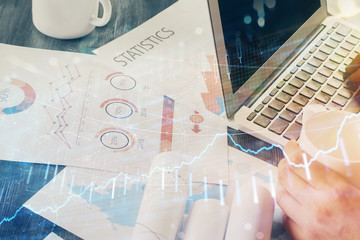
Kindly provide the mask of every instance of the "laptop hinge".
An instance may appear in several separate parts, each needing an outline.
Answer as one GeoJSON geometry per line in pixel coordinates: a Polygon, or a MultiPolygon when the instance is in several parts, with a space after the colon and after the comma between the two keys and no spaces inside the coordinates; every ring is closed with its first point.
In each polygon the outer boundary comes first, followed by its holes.
{"type": "Polygon", "coordinates": [[[257,91],[254,92],[243,105],[250,108],[261,96],[277,79],[294,61],[309,45],[324,29],[327,26],[323,25],[319,25],[309,36],[309,37],[305,39],[301,45],[294,50],[295,55],[290,55],[281,65],[278,69],[271,74],[267,80],[265,80],[263,84],[259,87],[257,91]],[[259,89],[260,89],[262,90],[260,92],[259,89]]]}

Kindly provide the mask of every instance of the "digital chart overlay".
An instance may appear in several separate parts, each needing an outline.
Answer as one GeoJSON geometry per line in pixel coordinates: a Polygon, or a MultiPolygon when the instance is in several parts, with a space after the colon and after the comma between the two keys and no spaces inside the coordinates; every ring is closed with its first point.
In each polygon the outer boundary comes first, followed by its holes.
{"type": "Polygon", "coordinates": [[[15,106],[3,108],[0,108],[0,115],[3,114],[7,115],[20,113],[26,110],[32,106],[35,101],[36,97],[36,94],[33,88],[27,83],[17,79],[12,78],[10,82],[10,84],[11,84],[21,89],[24,93],[24,100],[19,104],[15,106]]]}

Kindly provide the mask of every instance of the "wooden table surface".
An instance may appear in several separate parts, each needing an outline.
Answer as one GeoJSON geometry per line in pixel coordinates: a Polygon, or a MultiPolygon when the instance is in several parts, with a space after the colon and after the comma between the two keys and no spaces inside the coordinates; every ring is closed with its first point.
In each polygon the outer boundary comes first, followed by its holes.
{"type": "MultiPolygon", "coordinates": [[[[37,48],[75,52],[88,53],[97,48],[128,32],[173,4],[177,0],[111,0],[113,8],[112,17],[110,21],[105,27],[97,28],[89,35],[79,39],[71,40],[59,40],[48,37],[40,33],[34,26],[32,22],[31,4],[31,0],[0,0],[0,43],[37,48]]],[[[55,166],[39,164],[21,163],[4,161],[0,161],[0,239],[44,239],[49,233],[53,232],[64,239],[79,239],[78,237],[36,214],[26,209],[21,207],[24,203],[51,180],[54,176],[56,171],[58,174],[64,167],[59,165],[57,171],[55,166]]],[[[0,151],[6,151],[1,145],[0,151]]]]}
{"type": "Polygon", "coordinates": [[[173,4],[177,0],[111,0],[113,9],[110,21],[106,26],[97,28],[89,35],[79,39],[71,40],[59,40],[45,36],[36,29],[32,22],[31,0],[0,0],[0,43],[37,48],[77,52],[88,53],[97,48],[126,33],[149,19],[168,7],[173,4]]]}

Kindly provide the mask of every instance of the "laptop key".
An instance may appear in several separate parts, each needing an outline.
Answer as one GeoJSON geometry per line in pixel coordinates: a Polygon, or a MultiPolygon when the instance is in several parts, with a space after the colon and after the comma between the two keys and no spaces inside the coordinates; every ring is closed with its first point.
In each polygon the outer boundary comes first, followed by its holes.
{"type": "Polygon", "coordinates": [[[297,78],[303,80],[301,81],[306,81],[310,79],[311,75],[303,71],[298,72],[295,76],[297,78]]]}
{"type": "Polygon", "coordinates": [[[327,68],[321,68],[319,71],[320,74],[326,77],[330,77],[333,72],[333,71],[327,68]]]}
{"type": "Polygon", "coordinates": [[[276,99],[282,102],[287,103],[291,100],[292,96],[287,94],[283,92],[280,92],[276,97],[276,99]]]}
{"type": "Polygon", "coordinates": [[[334,49],[339,45],[339,43],[331,39],[329,39],[325,44],[330,47],[334,49]]]}
{"type": "Polygon", "coordinates": [[[340,72],[344,74],[346,71],[346,66],[341,66],[339,69],[340,72]]]}
{"type": "Polygon", "coordinates": [[[340,95],[346,98],[346,99],[350,99],[351,98],[353,94],[351,90],[350,92],[350,90],[343,87],[343,88],[340,89],[338,93],[340,95]]]}
{"type": "Polygon", "coordinates": [[[308,60],[311,56],[311,55],[312,54],[309,53],[305,54],[303,58],[304,60],[308,60]]]}
{"type": "Polygon", "coordinates": [[[309,104],[312,105],[317,104],[318,105],[325,106],[326,104],[316,99],[315,99],[309,104]]]}
{"type": "Polygon", "coordinates": [[[252,121],[256,116],[257,114],[254,112],[252,112],[247,118],[248,121],[252,121]]]}
{"type": "Polygon", "coordinates": [[[342,36],[346,37],[351,31],[351,29],[350,28],[343,25],[341,25],[336,31],[336,33],[340,34],[342,36]]]}
{"type": "Polygon", "coordinates": [[[334,31],[334,29],[329,29],[327,32],[328,35],[332,34],[334,31]]]}
{"type": "Polygon", "coordinates": [[[290,73],[286,75],[283,80],[286,81],[290,80],[291,76],[292,78],[292,73],[291,75],[290,73]]]}
{"type": "Polygon", "coordinates": [[[359,46],[355,48],[355,52],[359,54],[360,52],[360,46],[359,46]]]}
{"type": "Polygon", "coordinates": [[[338,105],[333,102],[329,102],[326,106],[326,109],[329,110],[341,110],[342,108],[338,105]]]}
{"type": "Polygon", "coordinates": [[[336,55],[337,54],[345,58],[346,57],[349,55],[349,51],[347,51],[347,50],[342,48],[338,48],[336,51],[336,55]]]}
{"type": "Polygon", "coordinates": [[[323,41],[319,40],[315,45],[316,47],[320,47],[322,45],[323,41]]]}
{"type": "Polygon", "coordinates": [[[342,84],[342,82],[333,77],[333,78],[330,79],[327,83],[331,86],[337,89],[339,89],[342,84]]]}
{"type": "Polygon", "coordinates": [[[356,52],[352,52],[349,56],[350,59],[355,59],[358,54],[356,52]]]}
{"type": "Polygon", "coordinates": [[[355,98],[351,99],[347,106],[344,109],[344,110],[352,113],[356,113],[356,114],[360,112],[360,92],[359,92],[353,97],[355,98]]]}
{"type": "Polygon", "coordinates": [[[301,111],[303,107],[300,105],[294,102],[290,103],[286,108],[288,110],[296,114],[297,114],[301,111]]]}
{"type": "Polygon", "coordinates": [[[294,100],[294,102],[302,106],[305,106],[309,101],[309,99],[301,95],[297,95],[294,100]]]}
{"type": "Polygon", "coordinates": [[[264,128],[265,128],[270,124],[271,120],[261,115],[259,116],[255,119],[254,123],[264,128]]]}
{"type": "Polygon", "coordinates": [[[344,40],[344,37],[336,33],[332,35],[331,38],[333,40],[340,43],[341,42],[344,40]]]}
{"type": "Polygon", "coordinates": [[[304,60],[300,60],[297,65],[299,67],[303,66],[305,62],[304,60]]]}
{"type": "Polygon", "coordinates": [[[350,52],[351,51],[354,49],[354,45],[350,44],[352,43],[344,42],[345,43],[341,44],[341,48],[342,48],[350,52]]]}
{"type": "Polygon", "coordinates": [[[277,86],[278,89],[280,89],[285,85],[285,81],[281,81],[277,86]]]}
{"type": "Polygon", "coordinates": [[[343,62],[344,58],[339,55],[335,54],[331,56],[330,59],[332,61],[336,63],[341,64],[343,62]]]}
{"type": "Polygon", "coordinates": [[[297,72],[299,68],[296,66],[290,71],[291,74],[295,74],[297,72]]]}
{"type": "Polygon", "coordinates": [[[321,86],[322,85],[314,81],[310,81],[306,86],[308,88],[316,92],[317,91],[320,89],[321,86]]]}
{"type": "Polygon", "coordinates": [[[284,92],[292,96],[294,96],[297,92],[298,91],[297,88],[294,87],[290,85],[288,85],[284,87],[283,92],[284,92]]]}
{"type": "Polygon", "coordinates": [[[276,95],[279,90],[276,88],[274,88],[270,93],[269,95],[273,97],[274,96],[276,95]]]}
{"type": "Polygon", "coordinates": [[[302,71],[303,71],[309,74],[314,74],[317,69],[309,64],[307,64],[303,67],[302,71]]]}
{"type": "Polygon", "coordinates": [[[320,51],[319,51],[315,53],[314,56],[315,58],[321,61],[325,61],[327,59],[328,55],[320,51]]]}
{"type": "Polygon", "coordinates": [[[317,82],[321,84],[325,83],[327,80],[328,79],[324,76],[319,74],[315,74],[317,75],[314,75],[312,79],[317,82]]]}
{"type": "Polygon", "coordinates": [[[333,77],[338,80],[342,82],[344,82],[344,77],[343,73],[342,73],[338,71],[334,73],[333,77]]]}
{"type": "Polygon", "coordinates": [[[267,104],[272,98],[269,96],[267,96],[262,102],[263,104],[267,104]]]}
{"type": "Polygon", "coordinates": [[[360,41],[356,38],[352,36],[351,36],[345,40],[353,45],[357,45],[360,41]]]}
{"type": "Polygon", "coordinates": [[[285,104],[280,101],[275,99],[275,100],[272,101],[269,105],[269,107],[277,111],[280,111],[284,108],[285,104]]]}
{"type": "Polygon", "coordinates": [[[309,51],[309,53],[313,54],[317,49],[317,47],[312,47],[309,51]]]}
{"type": "Polygon", "coordinates": [[[322,62],[319,60],[313,57],[309,60],[308,64],[309,64],[317,68],[321,66],[322,62]]]}
{"type": "Polygon", "coordinates": [[[268,107],[264,109],[261,114],[264,116],[268,117],[269,119],[273,119],[277,116],[278,112],[275,110],[268,107]]]}
{"type": "Polygon", "coordinates": [[[356,31],[353,30],[351,34],[351,36],[352,36],[360,40],[360,32],[356,31]]]}
{"type": "Polygon", "coordinates": [[[321,92],[317,94],[315,98],[317,100],[325,104],[329,102],[331,98],[330,96],[322,92],[321,92]]]}
{"type": "Polygon", "coordinates": [[[307,99],[311,99],[315,94],[316,93],[312,90],[308,88],[305,88],[301,90],[300,94],[303,96],[309,98],[307,99]]]}
{"type": "Polygon", "coordinates": [[[349,66],[352,62],[353,60],[349,58],[347,58],[344,62],[345,67],[346,66],[349,66]]]}
{"type": "Polygon", "coordinates": [[[291,140],[298,140],[298,139],[300,136],[302,126],[300,124],[296,123],[294,123],[294,125],[293,123],[289,129],[288,129],[284,135],[285,138],[291,140]]]}
{"type": "Polygon", "coordinates": [[[296,123],[300,124],[301,126],[303,123],[303,114],[302,114],[296,119],[296,123]]]}
{"type": "Polygon", "coordinates": [[[324,35],[321,39],[323,41],[325,41],[328,37],[328,35],[324,35]]]}
{"type": "Polygon", "coordinates": [[[335,29],[340,26],[340,24],[336,22],[332,27],[334,29],[335,29]]]}
{"type": "Polygon", "coordinates": [[[280,114],[280,118],[281,118],[289,122],[292,122],[295,118],[296,116],[297,115],[287,110],[285,110],[280,114]]]}
{"type": "Polygon", "coordinates": [[[328,68],[333,71],[335,71],[338,67],[340,65],[332,61],[327,61],[329,62],[326,62],[324,66],[327,68],[328,68]]]}
{"type": "Polygon", "coordinates": [[[328,46],[325,45],[321,47],[320,50],[322,52],[328,55],[329,55],[333,52],[333,48],[332,48],[328,46]]]}
{"type": "Polygon", "coordinates": [[[263,104],[259,104],[255,109],[255,113],[256,111],[257,113],[261,111],[264,107],[264,105],[263,104]]]}
{"type": "Polygon", "coordinates": [[[304,82],[296,78],[294,78],[288,83],[291,85],[295,87],[300,89],[304,84],[304,82]]]}
{"type": "Polygon", "coordinates": [[[327,95],[332,96],[336,93],[337,89],[329,85],[325,85],[322,89],[321,91],[324,93],[329,94],[327,95]]]}
{"type": "Polygon", "coordinates": [[[269,130],[279,135],[281,135],[289,125],[290,124],[285,121],[279,118],[277,119],[270,125],[269,130]]]}
{"type": "Polygon", "coordinates": [[[339,95],[336,95],[332,101],[333,102],[337,104],[342,107],[345,106],[348,101],[349,100],[339,95]]]}

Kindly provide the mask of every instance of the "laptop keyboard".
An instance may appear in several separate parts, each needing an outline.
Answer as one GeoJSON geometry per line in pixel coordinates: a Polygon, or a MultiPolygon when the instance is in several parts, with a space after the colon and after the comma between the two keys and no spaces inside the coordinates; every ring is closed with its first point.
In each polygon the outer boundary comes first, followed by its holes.
{"type": "Polygon", "coordinates": [[[307,53],[288,74],[284,77],[282,81],[275,86],[271,91],[247,118],[248,121],[252,121],[256,124],[273,132],[289,140],[293,139],[297,140],[300,135],[302,124],[302,110],[306,105],[315,103],[325,106],[329,109],[334,109],[345,110],[354,113],[359,113],[360,109],[360,101],[350,101],[351,98],[360,99],[360,95],[358,92],[359,85],[354,84],[351,87],[344,79],[345,69],[360,52],[360,32],[355,31],[343,25],[336,23],[332,28],[327,31],[319,41],[315,43],[315,46],[310,48],[307,53]]]}

